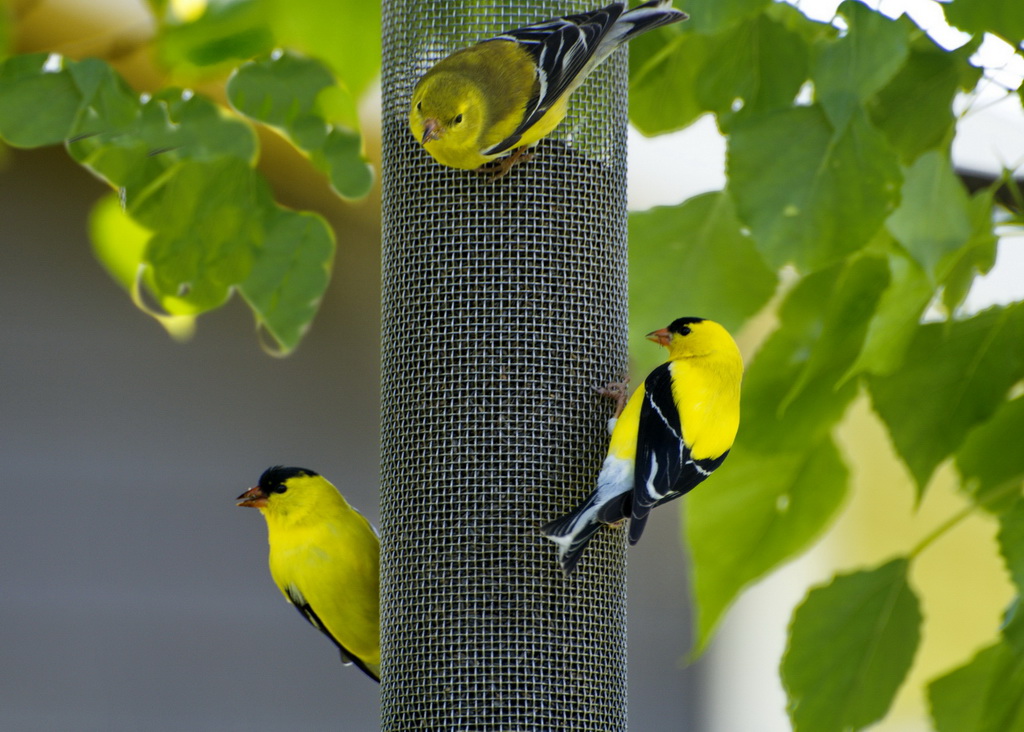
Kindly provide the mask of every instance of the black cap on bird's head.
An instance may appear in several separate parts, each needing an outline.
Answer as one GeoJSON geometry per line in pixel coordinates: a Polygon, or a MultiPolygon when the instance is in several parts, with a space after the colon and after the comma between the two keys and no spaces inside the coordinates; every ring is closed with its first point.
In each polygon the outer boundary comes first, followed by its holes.
{"type": "Polygon", "coordinates": [[[266,506],[268,497],[274,493],[283,493],[285,489],[284,484],[292,478],[303,476],[318,476],[316,472],[308,469],[297,467],[287,467],[278,465],[268,468],[261,476],[257,485],[251,488],[238,497],[238,506],[253,507],[261,508],[266,506]]]}
{"type": "Polygon", "coordinates": [[[266,493],[277,492],[282,492],[281,487],[288,480],[294,477],[305,476],[315,476],[319,475],[315,471],[299,467],[287,467],[278,465],[267,469],[261,476],[258,482],[258,487],[266,493]]]}
{"type": "Polygon", "coordinates": [[[672,334],[684,335],[688,335],[691,331],[690,325],[703,322],[704,318],[692,317],[685,317],[677,319],[665,328],[651,332],[645,336],[646,338],[667,347],[671,340],[672,334]]]}

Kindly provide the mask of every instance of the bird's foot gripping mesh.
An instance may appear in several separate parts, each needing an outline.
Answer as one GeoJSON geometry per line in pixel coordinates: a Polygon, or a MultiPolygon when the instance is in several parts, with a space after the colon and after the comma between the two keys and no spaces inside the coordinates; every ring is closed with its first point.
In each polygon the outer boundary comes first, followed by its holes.
{"type": "Polygon", "coordinates": [[[538,527],[571,507],[592,488],[603,456],[610,406],[593,391],[625,371],[626,309],[625,141],[626,55],[619,50],[575,93],[568,118],[554,135],[537,146],[534,157],[499,180],[437,165],[411,136],[406,125],[412,86],[429,66],[452,51],[512,28],[590,7],[546,2],[401,1],[384,2],[383,133],[384,137],[382,590],[383,722],[384,730],[625,730],[625,563],[622,531],[602,530],[570,580],[559,571],[555,546],[540,535],[538,527]]]}

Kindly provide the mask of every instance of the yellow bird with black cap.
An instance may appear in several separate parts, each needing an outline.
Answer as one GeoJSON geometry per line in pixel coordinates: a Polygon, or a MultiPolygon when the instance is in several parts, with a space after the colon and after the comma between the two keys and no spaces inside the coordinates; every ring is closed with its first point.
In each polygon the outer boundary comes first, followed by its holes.
{"type": "Polygon", "coordinates": [[[371,524],[351,506],[333,485],[316,472],[305,468],[274,466],[264,472],[256,485],[238,497],[236,505],[258,508],[268,524],[269,564],[272,578],[286,600],[296,607],[303,617],[332,641],[339,650],[344,664],[353,663],[374,680],[379,681],[380,665],[379,618],[379,538],[371,524]]]}
{"type": "Polygon", "coordinates": [[[721,466],[732,447],[739,425],[743,362],[738,346],[725,328],[713,321],[685,316],[646,337],[668,348],[668,360],[654,370],[626,401],[625,384],[611,384],[602,392],[618,399],[618,409],[609,424],[611,434],[610,445],[594,490],[575,510],[542,526],[541,532],[558,545],[559,559],[565,574],[571,574],[591,539],[603,525],[618,525],[629,519],[629,542],[636,545],[652,509],[688,493],[721,466]]]}

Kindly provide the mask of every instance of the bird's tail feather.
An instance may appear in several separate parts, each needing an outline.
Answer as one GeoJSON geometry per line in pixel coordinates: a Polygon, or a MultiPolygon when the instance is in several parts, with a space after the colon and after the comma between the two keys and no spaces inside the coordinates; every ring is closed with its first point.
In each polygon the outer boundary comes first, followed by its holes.
{"type": "Polygon", "coordinates": [[[589,542],[603,524],[597,518],[597,493],[594,492],[579,506],[571,512],[552,521],[541,527],[541,533],[558,545],[559,560],[566,575],[571,575],[589,542]]]}
{"type": "Polygon", "coordinates": [[[619,45],[644,32],[665,25],[685,20],[689,18],[687,14],[672,7],[672,0],[651,0],[623,13],[616,21],[614,25],[600,43],[596,55],[600,57],[606,56],[619,45]]]}

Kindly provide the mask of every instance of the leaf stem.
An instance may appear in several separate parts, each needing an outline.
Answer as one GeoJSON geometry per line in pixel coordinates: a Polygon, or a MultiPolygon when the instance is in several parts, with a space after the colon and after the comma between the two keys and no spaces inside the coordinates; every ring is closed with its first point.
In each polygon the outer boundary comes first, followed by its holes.
{"type": "Polygon", "coordinates": [[[908,559],[913,559],[945,534],[978,509],[985,508],[1014,491],[1019,491],[1020,485],[1018,480],[1011,480],[988,493],[981,501],[973,501],[931,531],[912,548],[908,554],[908,559]]]}

